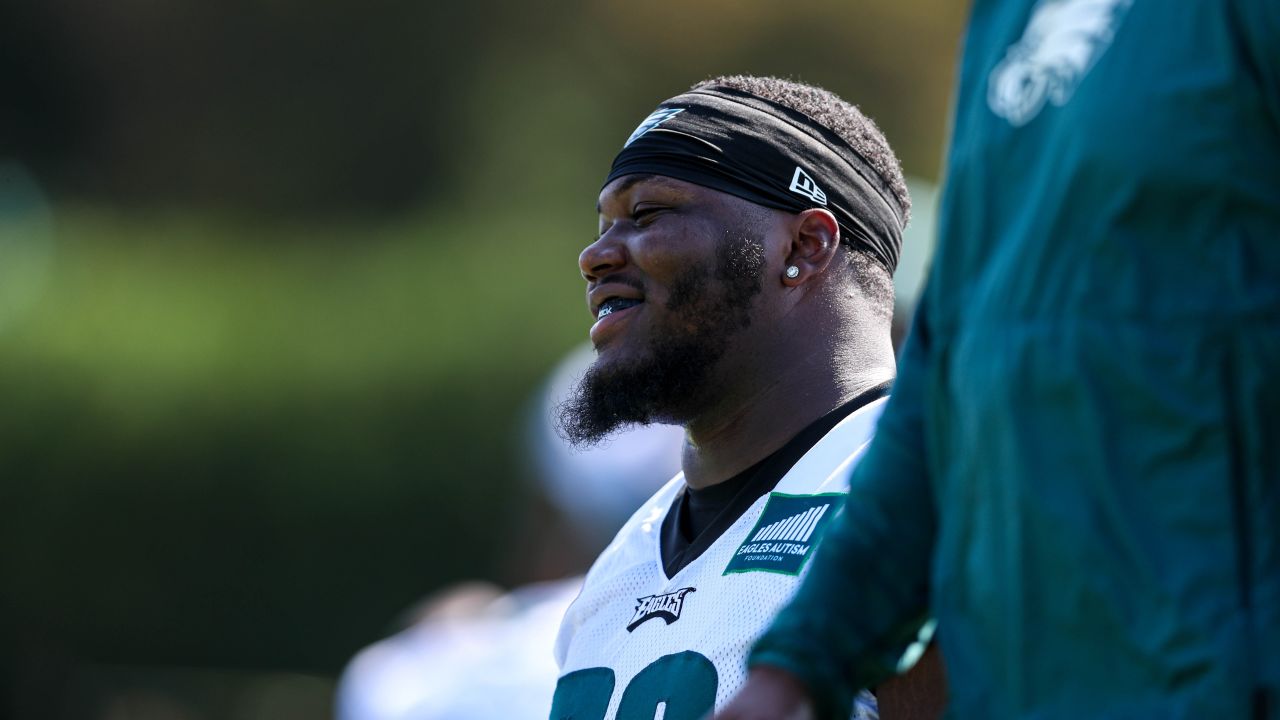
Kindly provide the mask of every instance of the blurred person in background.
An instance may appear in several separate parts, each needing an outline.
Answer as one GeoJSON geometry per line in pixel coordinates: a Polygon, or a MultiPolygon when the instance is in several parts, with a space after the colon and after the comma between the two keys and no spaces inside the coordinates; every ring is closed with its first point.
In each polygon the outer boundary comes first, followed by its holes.
{"type": "Polygon", "coordinates": [[[965,44],[937,255],[899,366],[899,380],[871,448],[853,476],[851,498],[800,593],[753,650],[751,682],[720,719],[842,717],[846,693],[876,679],[866,666],[927,608],[935,613],[951,691],[950,717],[970,718],[1278,718],[1280,708],[1280,418],[1280,5],[1271,0],[1165,3],[1148,0],[977,0],[965,44]]]}
{"type": "MultiPolygon", "coordinates": [[[[709,80],[665,102],[636,128],[614,161],[598,200],[599,237],[579,255],[598,358],[562,410],[561,429],[575,444],[587,447],[623,427],[670,421],[686,428],[681,472],[636,512],[588,572],[582,592],[565,615],[555,649],[562,671],[550,713],[552,720],[592,720],[663,717],[667,720],[700,719],[733,694],[745,679],[745,650],[792,593],[847,488],[848,473],[868,442],[893,380],[892,280],[910,204],[899,163],[878,128],[856,108],[823,89],[778,79],[736,76],[709,80]]],[[[937,672],[917,676],[926,687],[898,687],[914,717],[929,717],[942,692],[937,672]]],[[[865,692],[856,699],[855,717],[877,717],[877,699],[865,692]]],[[[902,652],[886,647],[879,665],[888,678],[902,652]]]]}
{"type": "Polygon", "coordinates": [[[346,668],[338,685],[335,712],[338,720],[473,720],[543,718],[555,685],[557,669],[549,651],[560,617],[581,586],[580,576],[523,587],[504,593],[487,583],[467,583],[453,587],[433,597],[405,629],[361,651],[346,668]]]}
{"type": "Polygon", "coordinates": [[[555,406],[590,365],[595,353],[585,344],[574,349],[554,369],[527,415],[524,444],[540,490],[552,503],[555,516],[534,518],[526,552],[549,578],[566,573],[564,579],[522,586],[504,594],[496,585],[480,582],[461,583],[435,595],[413,614],[403,630],[361,651],[346,667],[337,689],[336,714],[339,720],[543,720],[559,673],[550,649],[563,614],[583,584],[575,547],[600,549],[635,507],[678,471],[683,432],[676,426],[657,424],[627,429],[602,446],[573,450],[550,423],[555,406]]]}

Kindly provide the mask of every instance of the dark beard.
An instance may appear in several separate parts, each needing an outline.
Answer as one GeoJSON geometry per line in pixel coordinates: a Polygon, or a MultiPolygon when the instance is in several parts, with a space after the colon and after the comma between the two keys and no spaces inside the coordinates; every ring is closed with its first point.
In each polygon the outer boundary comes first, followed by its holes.
{"type": "Polygon", "coordinates": [[[714,270],[705,264],[692,267],[676,279],[666,308],[672,316],[668,334],[653,340],[646,355],[602,367],[598,362],[588,370],[571,395],[558,408],[558,428],[562,437],[579,449],[596,445],[619,428],[656,422],[683,424],[694,418],[714,398],[715,390],[710,383],[713,369],[726,352],[733,336],[751,325],[751,303],[761,291],[765,257],[762,241],[743,232],[727,233],[716,252],[714,270]]]}

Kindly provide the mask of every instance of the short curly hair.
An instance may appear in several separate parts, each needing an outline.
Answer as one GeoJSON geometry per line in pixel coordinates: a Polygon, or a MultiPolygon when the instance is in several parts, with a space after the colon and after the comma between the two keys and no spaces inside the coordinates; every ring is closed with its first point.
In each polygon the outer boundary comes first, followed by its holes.
{"type": "MultiPolygon", "coordinates": [[[[900,163],[881,130],[855,106],[823,88],[773,77],[735,75],[711,78],[695,84],[693,90],[711,87],[722,87],[749,93],[800,113],[839,136],[868,163],[902,209],[904,226],[909,219],[911,200],[900,163]]],[[[864,249],[850,246],[849,259],[859,286],[872,300],[886,318],[891,318],[894,305],[894,290],[890,273],[864,249]]]]}

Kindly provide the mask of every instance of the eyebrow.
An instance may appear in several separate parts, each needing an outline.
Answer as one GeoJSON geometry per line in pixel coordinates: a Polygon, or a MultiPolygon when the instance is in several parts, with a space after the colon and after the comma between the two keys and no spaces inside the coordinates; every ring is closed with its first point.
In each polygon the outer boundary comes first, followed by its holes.
{"type": "MultiPolygon", "coordinates": [[[[627,191],[636,184],[654,179],[658,175],[650,174],[638,174],[625,177],[615,190],[615,193],[621,193],[627,191]]],[[[601,213],[601,206],[598,200],[596,206],[597,215],[601,213]]]]}

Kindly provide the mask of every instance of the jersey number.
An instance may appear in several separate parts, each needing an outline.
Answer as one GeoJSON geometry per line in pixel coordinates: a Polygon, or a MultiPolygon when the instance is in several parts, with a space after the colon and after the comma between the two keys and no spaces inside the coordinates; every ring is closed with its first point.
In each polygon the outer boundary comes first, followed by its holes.
{"type": "MultiPolygon", "coordinates": [[[[624,689],[615,720],[699,720],[714,709],[718,678],[714,665],[703,655],[690,651],[662,656],[641,670],[624,689]]],[[[550,720],[604,720],[615,687],[615,674],[610,668],[589,668],[569,673],[559,679],[553,699],[550,720]]]]}

